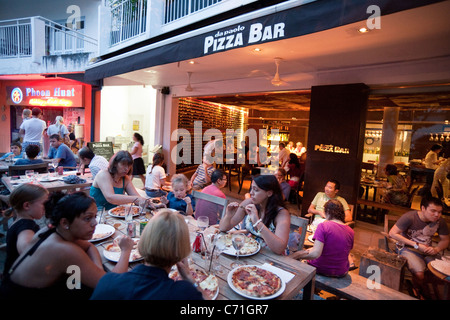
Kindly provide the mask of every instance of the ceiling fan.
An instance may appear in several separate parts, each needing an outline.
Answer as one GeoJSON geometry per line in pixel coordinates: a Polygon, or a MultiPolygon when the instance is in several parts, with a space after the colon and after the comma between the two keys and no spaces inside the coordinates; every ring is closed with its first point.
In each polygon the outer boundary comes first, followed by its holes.
{"type": "Polygon", "coordinates": [[[185,91],[191,92],[192,90],[193,92],[193,88],[192,88],[190,83],[191,79],[192,72],[187,72],[188,76],[188,84],[185,89],[185,91]]]}
{"type": "Polygon", "coordinates": [[[281,80],[279,73],[279,66],[282,59],[277,57],[278,58],[274,58],[276,66],[276,72],[274,77],[271,81],[272,85],[277,86],[279,86],[283,84],[284,82],[285,81],[281,80]]]}

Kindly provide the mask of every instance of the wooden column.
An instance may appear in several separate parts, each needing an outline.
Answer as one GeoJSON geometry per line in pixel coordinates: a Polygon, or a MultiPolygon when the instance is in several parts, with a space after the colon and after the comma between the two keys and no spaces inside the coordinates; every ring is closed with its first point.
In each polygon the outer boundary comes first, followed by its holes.
{"type": "Polygon", "coordinates": [[[310,116],[304,190],[304,195],[302,203],[302,215],[305,215],[315,195],[323,190],[328,180],[335,179],[340,182],[341,186],[339,195],[345,198],[349,204],[356,205],[358,194],[362,159],[369,88],[364,84],[347,84],[343,85],[318,86],[312,87],[311,96],[310,116]],[[340,153],[345,151],[349,153],[340,153]]]}

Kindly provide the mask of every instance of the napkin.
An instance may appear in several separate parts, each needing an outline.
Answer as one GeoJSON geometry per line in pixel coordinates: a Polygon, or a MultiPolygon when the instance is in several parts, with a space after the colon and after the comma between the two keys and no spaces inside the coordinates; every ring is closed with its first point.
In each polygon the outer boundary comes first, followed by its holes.
{"type": "Polygon", "coordinates": [[[274,266],[268,263],[265,263],[261,266],[264,268],[274,273],[280,277],[285,283],[288,283],[295,275],[292,273],[274,266]]]}

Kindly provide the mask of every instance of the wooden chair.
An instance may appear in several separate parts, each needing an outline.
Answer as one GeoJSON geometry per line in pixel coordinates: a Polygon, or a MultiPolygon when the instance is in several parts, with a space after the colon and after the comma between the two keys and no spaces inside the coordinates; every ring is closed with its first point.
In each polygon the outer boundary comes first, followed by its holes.
{"type": "Polygon", "coordinates": [[[42,173],[47,173],[48,171],[48,165],[45,161],[44,163],[27,165],[9,166],[8,176],[20,175],[24,175],[26,170],[34,170],[35,172],[42,173]]]}
{"type": "Polygon", "coordinates": [[[298,250],[303,250],[303,248],[306,236],[307,229],[308,223],[309,225],[309,220],[301,217],[291,215],[291,231],[295,232],[294,231],[299,233],[298,250]]]}
{"type": "Polygon", "coordinates": [[[395,245],[395,240],[392,239],[389,235],[389,231],[395,224],[398,220],[401,217],[399,216],[386,214],[384,218],[385,218],[384,223],[384,228],[382,232],[381,233],[384,237],[384,249],[388,252],[395,252],[394,248],[393,250],[393,245],[395,245]]]}
{"type": "Polygon", "coordinates": [[[219,197],[200,192],[201,191],[193,190],[192,192],[192,196],[196,199],[201,199],[207,201],[223,206],[223,208],[222,213],[220,218],[221,218],[225,215],[226,211],[226,208],[228,204],[228,199],[226,199],[219,197]]]}

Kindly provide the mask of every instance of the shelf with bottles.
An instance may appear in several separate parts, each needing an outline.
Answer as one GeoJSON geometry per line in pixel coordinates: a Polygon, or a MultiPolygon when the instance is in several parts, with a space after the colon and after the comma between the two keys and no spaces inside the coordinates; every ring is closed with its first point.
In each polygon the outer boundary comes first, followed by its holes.
{"type": "Polygon", "coordinates": [[[279,132],[278,134],[271,134],[273,133],[268,134],[267,139],[269,141],[274,141],[285,142],[289,141],[289,134],[288,132],[286,133],[279,132]]]}

